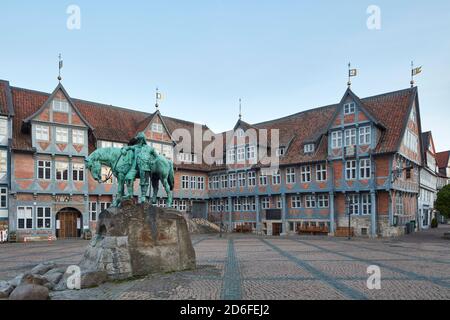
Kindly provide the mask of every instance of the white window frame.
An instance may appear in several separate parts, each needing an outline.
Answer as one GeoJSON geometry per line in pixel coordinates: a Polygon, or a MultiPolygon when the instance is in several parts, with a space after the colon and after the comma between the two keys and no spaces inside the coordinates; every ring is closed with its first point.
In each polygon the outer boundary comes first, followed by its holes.
{"type": "Polygon", "coordinates": [[[359,144],[362,145],[370,145],[371,143],[371,134],[372,130],[371,126],[365,126],[359,128],[359,144]]]}
{"type": "Polygon", "coordinates": [[[52,170],[52,162],[48,160],[37,160],[37,173],[36,175],[38,179],[43,180],[51,180],[52,170]],[[42,172],[43,176],[40,176],[39,171],[39,169],[42,169],[42,172]],[[48,172],[48,176],[47,174],[48,172]]]}
{"type": "Polygon", "coordinates": [[[6,150],[0,150],[0,175],[1,177],[5,176],[8,172],[8,154],[6,150]]]}
{"type": "Polygon", "coordinates": [[[306,195],[305,198],[305,207],[309,209],[317,208],[316,207],[316,197],[313,195],[306,195]]]}
{"type": "Polygon", "coordinates": [[[256,172],[254,171],[250,171],[247,173],[248,177],[248,186],[252,186],[250,187],[256,186],[256,172]]]}
{"type": "Polygon", "coordinates": [[[261,202],[261,208],[264,210],[270,209],[270,198],[268,197],[262,197],[261,202]]]}
{"type": "Polygon", "coordinates": [[[359,195],[357,194],[350,194],[349,197],[348,210],[349,210],[348,214],[353,215],[359,215],[359,200],[360,202],[359,195]]]}
{"type": "Polygon", "coordinates": [[[67,113],[69,112],[69,105],[68,101],[62,99],[56,98],[52,100],[52,107],[53,111],[67,113]]]}
{"type": "Polygon", "coordinates": [[[0,118],[0,137],[4,138],[8,136],[8,120],[5,118],[0,118]]]}
{"type": "Polygon", "coordinates": [[[357,145],[356,144],[356,128],[345,129],[345,140],[344,138],[345,145],[346,147],[351,146],[357,145]]]}
{"type": "Polygon", "coordinates": [[[205,188],[205,177],[201,176],[198,176],[197,179],[197,189],[200,190],[204,190],[205,188]]]}
{"type": "Polygon", "coordinates": [[[98,210],[97,203],[98,202],[89,202],[89,217],[90,221],[94,222],[97,221],[98,215],[97,208],[98,210]]]}
{"type": "Polygon", "coordinates": [[[329,206],[329,195],[325,194],[320,194],[322,195],[318,195],[317,200],[318,208],[324,209],[322,208],[328,208],[329,206]]]}
{"type": "Polygon", "coordinates": [[[304,153],[313,153],[315,150],[315,145],[313,144],[306,144],[304,147],[304,153]]]}
{"type": "Polygon", "coordinates": [[[74,163],[72,165],[72,177],[73,181],[77,181],[82,182],[85,180],[85,166],[84,164],[74,163]]]}
{"type": "Polygon", "coordinates": [[[235,148],[230,148],[228,151],[227,163],[230,164],[234,164],[236,161],[236,152],[235,148]]]}
{"type": "Polygon", "coordinates": [[[33,209],[33,207],[29,206],[18,206],[17,209],[17,229],[20,230],[32,230],[34,226],[33,209]],[[24,226],[22,229],[20,226],[20,220],[24,220],[24,226]],[[31,227],[28,227],[28,222],[31,222],[31,227]],[[29,216],[25,213],[30,212],[29,216]]]}
{"type": "Polygon", "coordinates": [[[286,184],[295,184],[296,182],[296,172],[295,168],[291,167],[286,169],[286,184]]]}
{"type": "Polygon", "coordinates": [[[302,200],[300,195],[293,195],[295,196],[291,196],[291,207],[295,209],[301,208],[302,206],[302,200]]]}
{"type": "Polygon", "coordinates": [[[238,187],[246,187],[246,183],[247,183],[246,179],[246,175],[245,172],[239,172],[238,175],[238,187]]]}
{"type": "Polygon", "coordinates": [[[365,194],[361,194],[361,215],[370,215],[371,213],[371,205],[372,207],[371,195],[368,193],[363,193],[365,194]]]}
{"type": "Polygon", "coordinates": [[[280,185],[281,183],[281,174],[280,170],[276,170],[278,171],[274,171],[272,177],[272,185],[280,185]]]}
{"type": "Polygon", "coordinates": [[[327,165],[325,164],[317,164],[316,167],[316,180],[319,182],[326,182],[327,180],[327,165]]]}
{"type": "Polygon", "coordinates": [[[246,152],[245,147],[241,146],[237,148],[237,162],[242,162],[246,160],[245,158],[246,152]]]}
{"type": "Polygon", "coordinates": [[[221,188],[223,189],[227,189],[228,187],[228,176],[226,175],[221,175],[221,188]]]}
{"type": "Polygon", "coordinates": [[[191,176],[189,177],[189,181],[190,189],[192,190],[196,190],[197,188],[197,180],[195,176],[191,176]]]}
{"type": "Polygon", "coordinates": [[[301,182],[304,183],[310,183],[311,181],[311,167],[310,165],[306,165],[301,167],[301,182]]]}
{"type": "Polygon", "coordinates": [[[39,206],[41,207],[36,207],[36,229],[41,230],[51,230],[53,225],[52,220],[52,211],[50,207],[45,207],[39,206]],[[46,227],[46,222],[50,222],[49,227],[46,227]],[[42,215],[41,217],[39,216],[40,212],[38,211],[42,210],[42,215]],[[42,220],[42,227],[39,227],[39,224],[42,220]]]}
{"type": "Polygon", "coordinates": [[[353,102],[348,103],[344,104],[344,115],[348,115],[353,114],[356,112],[356,104],[353,102]]]}
{"type": "Polygon", "coordinates": [[[84,145],[85,143],[85,135],[83,130],[72,129],[72,144],[77,145],[84,145]]]}
{"type": "Polygon", "coordinates": [[[345,164],[345,177],[347,181],[352,181],[357,179],[357,164],[356,160],[347,160],[345,164]]]}
{"type": "Polygon", "coordinates": [[[229,176],[229,184],[230,188],[236,188],[237,184],[236,175],[235,173],[230,173],[229,176]]]}
{"type": "Polygon", "coordinates": [[[371,172],[371,160],[367,158],[365,159],[360,159],[359,164],[360,179],[370,179],[372,175],[371,172]]]}
{"type": "Polygon", "coordinates": [[[264,175],[260,173],[259,178],[259,185],[262,186],[267,186],[268,184],[268,176],[266,175],[264,175]]]}
{"type": "Polygon", "coordinates": [[[188,190],[189,188],[189,176],[185,175],[181,176],[181,188],[184,190],[188,190]]]}
{"type": "Polygon", "coordinates": [[[280,157],[284,156],[286,152],[286,148],[284,147],[280,147],[276,149],[276,157],[280,157]]]}
{"type": "Polygon", "coordinates": [[[62,161],[58,161],[56,162],[55,163],[55,179],[58,181],[68,181],[69,179],[69,163],[67,162],[62,161]],[[64,179],[64,174],[65,170],[67,173],[67,177],[68,178],[64,179]],[[58,173],[60,173],[60,178],[58,178],[58,173]]]}
{"type": "Polygon", "coordinates": [[[111,203],[109,202],[102,202],[98,203],[100,204],[99,208],[100,208],[99,214],[100,213],[107,209],[111,206],[111,203]]]}
{"type": "Polygon", "coordinates": [[[8,188],[3,187],[1,188],[0,189],[0,209],[7,209],[8,207],[8,188]]]}
{"type": "Polygon", "coordinates": [[[247,160],[252,161],[252,160],[256,160],[256,147],[254,146],[247,146],[247,160]]]}
{"type": "Polygon", "coordinates": [[[55,130],[55,139],[56,143],[68,143],[69,139],[68,140],[69,132],[68,128],[58,127],[56,127],[55,130]]]}
{"type": "Polygon", "coordinates": [[[164,129],[163,131],[163,125],[159,123],[152,123],[151,127],[151,131],[155,133],[163,133],[164,129]]]}
{"type": "Polygon", "coordinates": [[[49,126],[41,125],[36,125],[35,131],[36,135],[36,140],[39,141],[44,141],[48,142],[50,138],[50,130],[49,126]]]}
{"type": "Polygon", "coordinates": [[[331,133],[332,139],[332,149],[338,149],[342,148],[343,144],[343,135],[342,131],[334,131],[331,133]]]}

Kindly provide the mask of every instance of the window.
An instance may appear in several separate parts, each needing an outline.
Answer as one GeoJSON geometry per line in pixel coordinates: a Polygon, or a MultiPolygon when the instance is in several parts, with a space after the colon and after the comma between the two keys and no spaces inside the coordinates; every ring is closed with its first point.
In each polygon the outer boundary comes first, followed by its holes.
{"type": "Polygon", "coordinates": [[[255,160],[256,158],[256,147],[254,146],[248,146],[247,149],[247,159],[250,160],[255,160]]]}
{"type": "Polygon", "coordinates": [[[97,203],[95,202],[89,202],[89,209],[90,217],[90,221],[97,221],[97,203]]]}
{"type": "Polygon", "coordinates": [[[236,131],[237,137],[244,137],[245,133],[243,129],[239,129],[236,131]]]}
{"type": "Polygon", "coordinates": [[[112,146],[115,148],[122,148],[126,145],[124,143],[114,142],[113,141],[112,146]]]}
{"type": "Polygon", "coordinates": [[[250,207],[249,200],[248,198],[244,198],[242,199],[241,200],[241,205],[242,203],[241,209],[242,207],[242,211],[250,211],[250,207]]]}
{"type": "Polygon", "coordinates": [[[99,142],[100,148],[109,148],[113,147],[113,143],[109,141],[101,141],[99,142]]]}
{"type": "Polygon", "coordinates": [[[270,209],[270,201],[269,197],[263,197],[261,201],[262,209],[270,209]]]}
{"type": "Polygon", "coordinates": [[[53,110],[57,112],[68,112],[69,110],[69,105],[67,101],[66,100],[58,99],[54,99],[52,103],[53,105],[53,110]]]}
{"type": "Polygon", "coordinates": [[[281,147],[277,149],[276,150],[276,155],[277,157],[281,157],[285,155],[286,148],[285,147],[281,147]]]}
{"type": "Polygon", "coordinates": [[[233,207],[234,211],[241,211],[241,206],[240,199],[238,198],[234,198],[233,201],[233,207]]]}
{"type": "Polygon", "coordinates": [[[190,188],[191,190],[195,190],[197,187],[196,183],[197,181],[196,177],[195,176],[191,176],[190,179],[190,188]]]}
{"type": "Polygon", "coordinates": [[[360,179],[370,179],[371,177],[371,160],[369,159],[361,159],[360,162],[360,179]]]}
{"type": "Polygon", "coordinates": [[[243,161],[245,161],[245,147],[238,147],[237,150],[237,160],[238,162],[243,161]]]}
{"type": "Polygon", "coordinates": [[[248,172],[248,186],[256,186],[256,172],[252,171],[248,172]]]}
{"type": "Polygon", "coordinates": [[[47,207],[37,207],[37,229],[51,229],[51,208],[47,207]]]}
{"type": "Polygon", "coordinates": [[[3,118],[0,118],[0,135],[1,139],[3,139],[8,136],[8,123],[7,119],[3,118]]]}
{"type": "Polygon", "coordinates": [[[72,130],[72,142],[73,144],[84,145],[85,142],[84,137],[84,131],[80,130],[72,130]]]}
{"type": "Polygon", "coordinates": [[[332,132],[332,149],[337,149],[342,147],[342,141],[343,143],[342,136],[342,131],[334,131],[336,132],[332,132]]]}
{"type": "MultiPolygon", "coordinates": [[[[174,154],[173,146],[169,145],[162,144],[162,150],[161,154],[165,157],[171,160],[173,160],[173,152],[174,154]]],[[[197,162],[197,158],[195,154],[192,154],[192,162],[197,162]]]]}
{"type": "Polygon", "coordinates": [[[158,199],[158,201],[157,206],[161,208],[163,208],[167,207],[167,200],[165,199],[158,199]]]}
{"type": "Polygon", "coordinates": [[[311,182],[311,166],[302,166],[301,169],[301,181],[302,183],[306,183],[311,182]]]}
{"type": "Polygon", "coordinates": [[[397,194],[396,199],[396,214],[399,215],[404,215],[404,210],[403,199],[401,195],[399,194],[397,194]]]}
{"type": "Polygon", "coordinates": [[[353,103],[348,103],[344,105],[344,113],[345,115],[354,114],[356,109],[356,107],[355,103],[351,102],[353,103]]]}
{"type": "Polygon", "coordinates": [[[229,175],[230,188],[235,188],[236,186],[236,175],[237,174],[233,173],[229,175]]]}
{"type": "Polygon", "coordinates": [[[205,177],[201,176],[197,177],[197,186],[198,190],[204,190],[205,188],[205,177]]]}
{"type": "MultiPolygon", "coordinates": [[[[196,163],[197,161],[197,156],[196,154],[186,153],[178,153],[177,157],[179,162],[192,163],[196,163]]],[[[162,146],[162,151],[164,155],[165,156],[170,159],[171,159],[171,155],[173,154],[173,149],[171,146],[163,145],[162,146]]]]}
{"type": "Polygon", "coordinates": [[[179,200],[178,203],[178,210],[184,212],[188,211],[187,210],[187,204],[186,200],[179,200]]]}
{"type": "Polygon", "coordinates": [[[329,206],[329,196],[327,195],[319,195],[318,198],[318,207],[321,208],[328,208],[329,206]]]}
{"type": "Polygon", "coordinates": [[[214,176],[213,179],[213,189],[218,190],[220,186],[219,176],[214,176]]]}
{"type": "Polygon", "coordinates": [[[17,210],[18,225],[17,228],[23,230],[28,229],[32,229],[33,227],[33,208],[31,207],[18,207],[17,210]]]}
{"type": "Polygon", "coordinates": [[[38,175],[37,173],[38,179],[50,180],[51,178],[51,161],[47,161],[39,160],[38,163],[38,175]]]}
{"type": "Polygon", "coordinates": [[[359,213],[359,196],[355,194],[348,196],[348,210],[350,215],[358,215],[359,213]]]}
{"type": "Polygon", "coordinates": [[[272,176],[272,184],[275,185],[280,185],[281,183],[281,177],[280,170],[278,170],[274,172],[272,176]]]}
{"type": "Polygon", "coordinates": [[[362,145],[370,145],[371,143],[371,127],[369,126],[365,127],[363,127],[359,128],[359,144],[362,145]]]}
{"type": "Polygon", "coordinates": [[[221,178],[221,188],[224,189],[228,188],[228,179],[227,175],[222,175],[221,178]]]}
{"type": "Polygon", "coordinates": [[[232,163],[231,164],[235,162],[236,160],[236,150],[233,148],[228,150],[228,163],[232,163]]]}
{"type": "Polygon", "coordinates": [[[356,129],[354,128],[350,129],[346,129],[345,132],[345,146],[351,146],[356,145],[356,129]]]}
{"type": "Polygon", "coordinates": [[[0,208],[3,209],[7,209],[8,205],[8,189],[6,188],[0,188],[0,208]]]}
{"type": "Polygon", "coordinates": [[[418,137],[412,132],[408,129],[407,128],[405,135],[404,141],[404,145],[410,150],[416,153],[417,153],[418,149],[418,137]]]}
{"type": "Polygon", "coordinates": [[[416,121],[416,112],[415,108],[412,108],[412,110],[410,116],[410,120],[414,122],[416,121]]]}
{"type": "Polygon", "coordinates": [[[73,164],[73,180],[76,181],[84,181],[84,169],[85,169],[83,164],[73,164]]]}
{"type": "Polygon", "coordinates": [[[361,199],[362,213],[363,215],[367,215],[371,214],[371,198],[370,194],[362,194],[361,199]]]}
{"type": "Polygon", "coordinates": [[[241,187],[245,187],[246,185],[246,178],[245,173],[241,172],[242,173],[238,173],[238,186],[241,187]]]}
{"type": "Polygon", "coordinates": [[[276,199],[276,208],[278,209],[282,209],[283,207],[283,202],[281,197],[279,195],[276,199]]]}
{"type": "Polygon", "coordinates": [[[59,143],[68,143],[68,129],[66,128],[61,128],[57,127],[56,130],[56,142],[59,143]]]}
{"type": "Polygon", "coordinates": [[[68,176],[69,164],[66,162],[56,162],[56,180],[63,181],[68,181],[68,176]]]}
{"type": "Polygon", "coordinates": [[[313,153],[315,148],[314,149],[314,144],[306,144],[304,147],[304,153],[313,153]]]}
{"type": "Polygon", "coordinates": [[[325,164],[318,164],[316,167],[316,180],[320,182],[323,182],[327,180],[327,165],[325,164]]]}
{"type": "Polygon", "coordinates": [[[301,208],[301,196],[292,196],[291,199],[291,204],[292,208],[301,208]]]}
{"type": "Polygon", "coordinates": [[[295,168],[287,168],[286,171],[286,183],[289,184],[295,184],[296,180],[295,173],[295,168]]]}
{"type": "Polygon", "coordinates": [[[259,178],[259,182],[260,186],[266,186],[268,184],[268,180],[267,175],[260,174],[259,178]]]}
{"type": "Polygon", "coordinates": [[[113,177],[111,171],[111,169],[105,166],[102,166],[101,169],[101,178],[103,182],[103,183],[108,184],[112,184],[113,182],[113,177]]]}
{"type": "Polygon", "coordinates": [[[182,176],[181,179],[181,185],[182,189],[186,190],[189,189],[189,176],[182,176]]]}
{"type": "Polygon", "coordinates": [[[49,127],[47,126],[37,125],[36,128],[36,139],[39,141],[49,141],[49,127]]]}
{"type": "Polygon", "coordinates": [[[316,200],[314,195],[307,195],[306,198],[305,204],[306,208],[315,208],[316,206],[316,200]]]}
{"type": "Polygon", "coordinates": [[[0,150],[0,178],[6,175],[8,170],[6,169],[8,168],[7,163],[8,163],[7,152],[6,150],[0,150]]]}
{"type": "Polygon", "coordinates": [[[346,180],[355,180],[356,178],[356,162],[355,160],[351,160],[346,162],[346,180]]]}
{"type": "Polygon", "coordinates": [[[111,203],[107,202],[101,202],[100,205],[100,213],[107,209],[111,206],[111,203]]]}
{"type": "Polygon", "coordinates": [[[163,133],[163,128],[162,124],[156,123],[152,123],[151,130],[152,132],[159,133],[163,133]]]}

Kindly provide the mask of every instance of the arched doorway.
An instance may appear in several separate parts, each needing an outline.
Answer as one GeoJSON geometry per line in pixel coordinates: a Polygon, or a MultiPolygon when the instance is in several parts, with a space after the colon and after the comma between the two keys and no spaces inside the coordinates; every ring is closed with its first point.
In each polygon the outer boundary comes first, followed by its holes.
{"type": "Polygon", "coordinates": [[[72,208],[64,208],[58,212],[56,216],[57,226],[56,231],[56,235],[58,239],[67,239],[80,238],[81,236],[82,220],[82,216],[81,212],[76,209],[72,208]]]}

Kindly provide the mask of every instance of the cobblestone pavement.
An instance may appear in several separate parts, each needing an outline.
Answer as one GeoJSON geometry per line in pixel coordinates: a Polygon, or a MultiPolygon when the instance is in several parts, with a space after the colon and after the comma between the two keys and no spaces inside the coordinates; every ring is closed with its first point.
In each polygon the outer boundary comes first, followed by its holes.
{"type": "MultiPolygon", "coordinates": [[[[438,229],[390,240],[355,239],[351,240],[320,237],[293,237],[283,238],[246,235],[231,235],[223,237],[199,235],[192,237],[197,256],[197,270],[157,275],[127,282],[108,283],[96,288],[79,291],[52,292],[52,299],[58,300],[77,299],[89,300],[102,299],[134,300],[151,299],[184,299],[188,300],[203,299],[245,300],[258,299],[268,300],[285,299],[301,300],[312,299],[450,299],[450,241],[442,239],[442,234],[450,228],[446,226],[438,229]],[[367,267],[371,265],[378,265],[381,270],[381,290],[368,290],[367,285],[367,267]]],[[[25,268],[30,267],[43,259],[54,260],[65,263],[76,263],[87,242],[58,242],[54,244],[0,245],[0,279],[5,279],[25,268]]]]}

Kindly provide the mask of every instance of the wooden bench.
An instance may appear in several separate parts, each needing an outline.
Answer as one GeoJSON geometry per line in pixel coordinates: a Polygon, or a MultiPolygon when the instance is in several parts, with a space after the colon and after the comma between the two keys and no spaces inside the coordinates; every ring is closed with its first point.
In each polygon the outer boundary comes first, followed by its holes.
{"type": "Polygon", "coordinates": [[[252,227],[249,225],[243,225],[241,226],[237,226],[234,231],[234,232],[239,233],[251,233],[252,231],[252,227]]]}
{"type": "MultiPolygon", "coordinates": [[[[349,235],[349,228],[347,227],[340,227],[336,228],[335,236],[338,237],[348,237],[349,235]]],[[[354,237],[354,227],[350,228],[350,236],[353,237],[354,237]]]]}
{"type": "Polygon", "coordinates": [[[298,234],[303,234],[320,235],[328,235],[329,231],[327,226],[321,227],[315,227],[307,226],[309,227],[304,227],[298,228],[298,234]]]}

